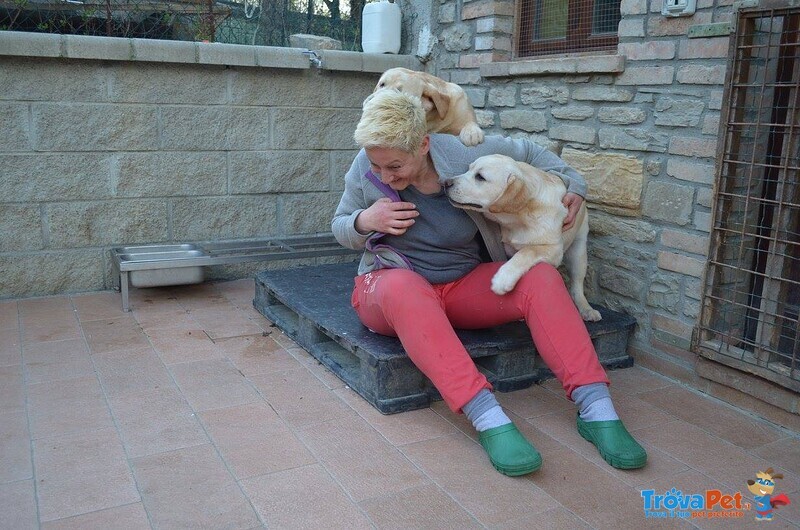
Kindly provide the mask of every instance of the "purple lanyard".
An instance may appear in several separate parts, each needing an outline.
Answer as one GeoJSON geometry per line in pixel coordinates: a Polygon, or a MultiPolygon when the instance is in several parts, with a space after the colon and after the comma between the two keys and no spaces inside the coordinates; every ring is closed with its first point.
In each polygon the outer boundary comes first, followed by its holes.
{"type": "MultiPolygon", "coordinates": [[[[409,270],[414,270],[413,266],[405,256],[389,245],[376,243],[376,242],[386,234],[377,232],[368,238],[365,245],[366,249],[375,254],[375,260],[381,268],[387,268],[377,254],[380,249],[389,249],[399,256],[406,264],[409,270]]],[[[385,195],[390,198],[393,202],[402,202],[398,192],[384,183],[369,170],[364,176],[385,195]]]]}
{"type": "Polygon", "coordinates": [[[369,170],[365,175],[377,188],[394,202],[400,202],[401,200],[398,192],[390,187],[384,183],[369,170]]]}

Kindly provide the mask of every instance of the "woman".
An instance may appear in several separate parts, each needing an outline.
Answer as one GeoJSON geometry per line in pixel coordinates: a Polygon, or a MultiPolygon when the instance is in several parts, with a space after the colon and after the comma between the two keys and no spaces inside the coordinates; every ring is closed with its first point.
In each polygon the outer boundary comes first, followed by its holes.
{"type": "Polygon", "coordinates": [[[346,176],[344,192],[331,225],[336,238],[345,247],[364,250],[351,302],[363,324],[376,333],[398,337],[412,362],[432,381],[452,412],[463,411],[479,433],[479,439],[495,469],[513,477],[538,470],[542,458],[508,418],[491,392],[492,386],[479,371],[454,332],[454,328],[470,329],[490,327],[525,318],[540,356],[562,384],[568,397],[578,405],[577,423],[580,434],[595,445],[609,465],[623,469],[641,468],[646,462],[646,451],[631,437],[616,414],[608,390],[608,381],[583,323],[556,268],[542,263],[531,269],[508,295],[498,296],[490,290],[490,279],[507,258],[498,227],[475,212],[458,209],[448,203],[440,183],[445,179],[465,172],[472,161],[486,154],[503,154],[559,175],[569,189],[564,201],[570,211],[564,226],[571,226],[586,190],[584,179],[554,154],[528,141],[489,136],[477,147],[464,147],[456,136],[426,133],[425,113],[419,99],[389,88],[374,93],[365,103],[354,137],[361,149],[346,176]]]}

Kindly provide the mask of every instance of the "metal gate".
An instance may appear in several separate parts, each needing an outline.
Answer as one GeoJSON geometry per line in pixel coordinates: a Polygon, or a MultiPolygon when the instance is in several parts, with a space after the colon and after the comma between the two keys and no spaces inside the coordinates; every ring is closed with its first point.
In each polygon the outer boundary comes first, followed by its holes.
{"type": "Polygon", "coordinates": [[[740,11],[732,45],[721,121],[723,125],[717,164],[717,180],[709,259],[699,328],[695,338],[695,351],[702,356],[765,378],[795,391],[800,391],[800,330],[798,326],[800,302],[800,186],[798,182],[800,159],[800,7],[740,11]]]}

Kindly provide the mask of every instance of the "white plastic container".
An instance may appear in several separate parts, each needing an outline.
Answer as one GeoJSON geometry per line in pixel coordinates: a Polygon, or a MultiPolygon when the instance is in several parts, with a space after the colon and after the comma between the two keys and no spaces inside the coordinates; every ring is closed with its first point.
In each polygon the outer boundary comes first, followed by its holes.
{"type": "Polygon", "coordinates": [[[397,3],[381,0],[381,1],[369,3],[364,6],[362,13],[362,50],[366,53],[386,53],[397,54],[401,46],[401,10],[397,3]]]}

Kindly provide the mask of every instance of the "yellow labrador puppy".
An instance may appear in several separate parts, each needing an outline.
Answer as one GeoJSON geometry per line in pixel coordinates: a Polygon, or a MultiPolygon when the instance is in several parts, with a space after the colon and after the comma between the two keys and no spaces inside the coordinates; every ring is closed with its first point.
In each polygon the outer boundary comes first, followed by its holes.
{"type": "Polygon", "coordinates": [[[445,191],[451,203],[460,208],[477,210],[500,225],[504,244],[517,252],[500,268],[492,279],[492,291],[501,296],[512,290],[520,278],[537,263],[546,262],[558,268],[564,257],[571,282],[570,293],[583,319],[587,321],[599,321],[602,315],[586,301],[583,286],[587,268],[588,213],[584,202],[573,225],[568,231],[562,231],[563,221],[567,214],[567,208],[561,203],[567,187],[559,177],[503,155],[488,155],[480,158],[471,164],[468,171],[445,182],[445,191]]]}
{"type": "Polygon", "coordinates": [[[465,92],[459,85],[445,81],[428,73],[397,67],[384,72],[376,86],[375,91],[385,88],[393,88],[421,98],[425,109],[429,132],[438,132],[447,133],[459,136],[463,144],[470,146],[480,144],[484,138],[484,133],[478,125],[474,111],[465,92]]]}

